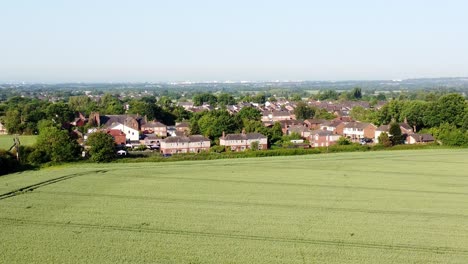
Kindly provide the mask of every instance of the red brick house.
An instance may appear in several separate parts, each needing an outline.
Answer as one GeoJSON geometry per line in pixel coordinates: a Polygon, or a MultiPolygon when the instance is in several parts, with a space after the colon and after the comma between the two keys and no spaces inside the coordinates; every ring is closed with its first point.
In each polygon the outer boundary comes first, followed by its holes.
{"type": "Polygon", "coordinates": [[[105,132],[110,135],[114,138],[114,141],[116,145],[125,145],[126,143],[126,134],[120,130],[116,129],[110,129],[105,132]]]}
{"type": "Polygon", "coordinates": [[[146,123],[141,126],[141,130],[146,134],[154,134],[161,137],[166,137],[167,135],[167,126],[164,124],[160,122],[155,121],[151,121],[146,123]]]}
{"type": "Polygon", "coordinates": [[[219,139],[221,144],[219,145],[224,146],[232,151],[244,151],[251,148],[253,142],[258,142],[258,149],[263,150],[268,149],[268,138],[260,133],[243,133],[238,134],[229,134],[225,135],[223,132],[223,136],[219,139]]]}
{"type": "Polygon", "coordinates": [[[207,138],[201,135],[193,135],[189,136],[180,136],[168,137],[164,139],[160,140],[160,152],[164,154],[192,153],[197,153],[209,150],[211,145],[211,141],[207,138]]]}
{"type": "Polygon", "coordinates": [[[318,129],[319,130],[316,130],[310,131],[309,141],[311,146],[314,147],[324,147],[334,145],[338,141],[341,136],[331,131],[318,129]]]}

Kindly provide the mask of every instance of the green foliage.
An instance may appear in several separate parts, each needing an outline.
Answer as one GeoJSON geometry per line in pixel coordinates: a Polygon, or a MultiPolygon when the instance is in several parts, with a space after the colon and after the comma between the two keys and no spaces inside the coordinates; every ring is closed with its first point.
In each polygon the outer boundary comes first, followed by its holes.
{"type": "Polygon", "coordinates": [[[463,131],[463,129],[461,129],[457,128],[454,124],[444,123],[439,126],[439,127],[432,128],[428,131],[433,134],[435,138],[441,141],[443,145],[452,146],[468,146],[468,131],[463,131]]]}
{"type": "Polygon", "coordinates": [[[81,148],[75,140],[71,138],[67,131],[61,129],[55,126],[45,127],[44,125],[39,132],[35,146],[35,149],[32,155],[37,158],[40,154],[44,156],[40,160],[42,161],[63,162],[76,161],[80,156],[81,148]]]}
{"type": "MultiPolygon", "coordinates": [[[[202,114],[194,116],[191,123],[192,125],[191,129],[193,128],[197,131],[213,140],[220,137],[224,131],[226,133],[233,133],[239,131],[241,126],[241,122],[238,117],[230,115],[226,110],[215,110],[207,112],[202,112],[202,114]]],[[[191,130],[193,135],[194,131],[195,130],[191,130]]]]}
{"type": "Polygon", "coordinates": [[[243,120],[251,120],[260,121],[261,119],[262,113],[257,108],[251,107],[243,107],[237,114],[238,117],[243,120]]]}
{"type": "Polygon", "coordinates": [[[316,99],[321,101],[328,100],[338,100],[339,94],[334,90],[327,90],[323,91],[319,91],[318,96],[317,94],[316,99]]]}
{"type": "Polygon", "coordinates": [[[200,106],[204,104],[205,103],[207,103],[212,106],[216,106],[217,100],[218,98],[211,93],[202,93],[200,94],[196,94],[192,99],[195,106],[200,106]]]}
{"type": "Polygon", "coordinates": [[[112,136],[106,133],[100,132],[89,134],[86,144],[90,147],[89,152],[91,160],[95,162],[109,162],[115,159],[116,155],[115,144],[114,140],[112,136]]]}
{"type": "Polygon", "coordinates": [[[366,109],[361,106],[356,106],[351,109],[350,114],[351,118],[358,121],[365,122],[374,123],[378,123],[378,114],[375,110],[371,109],[366,109]]]}
{"type": "Polygon", "coordinates": [[[299,102],[294,110],[294,113],[296,117],[296,119],[302,120],[307,119],[314,117],[315,113],[315,108],[309,106],[305,103],[303,102],[299,102]]]}
{"type": "Polygon", "coordinates": [[[223,106],[230,105],[234,105],[236,102],[234,98],[231,94],[226,93],[222,93],[218,95],[217,99],[218,105],[223,106]]]}
{"type": "Polygon", "coordinates": [[[315,113],[314,118],[319,119],[331,120],[337,117],[333,114],[327,111],[326,109],[320,108],[321,109],[316,109],[315,113]]]}
{"type": "Polygon", "coordinates": [[[343,146],[347,145],[351,145],[353,143],[347,138],[342,136],[338,139],[337,144],[338,145],[343,146]]]}
{"type": "Polygon", "coordinates": [[[385,147],[389,147],[392,146],[392,140],[391,142],[389,135],[385,132],[383,132],[379,135],[378,140],[379,144],[385,147]]]}
{"type": "Polygon", "coordinates": [[[61,125],[62,124],[72,121],[75,115],[73,110],[70,108],[68,104],[62,102],[58,102],[50,105],[45,109],[45,113],[46,113],[48,119],[53,121],[54,122],[61,125]]]}
{"type": "Polygon", "coordinates": [[[392,145],[396,145],[403,144],[404,142],[404,137],[403,137],[399,123],[395,122],[392,122],[390,125],[389,129],[390,139],[392,143],[392,145]]]}
{"type": "Polygon", "coordinates": [[[250,150],[255,151],[257,151],[259,148],[259,142],[257,141],[253,141],[252,143],[251,141],[250,150]]]}

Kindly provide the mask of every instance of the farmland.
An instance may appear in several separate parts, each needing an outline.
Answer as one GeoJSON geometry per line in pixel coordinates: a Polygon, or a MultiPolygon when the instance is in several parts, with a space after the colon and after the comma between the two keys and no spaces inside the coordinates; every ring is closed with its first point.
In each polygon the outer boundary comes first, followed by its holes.
{"type": "MultiPolygon", "coordinates": [[[[10,135],[0,135],[0,149],[6,149],[8,150],[13,144],[13,140],[14,136],[10,135]]],[[[36,136],[30,135],[24,135],[20,136],[19,135],[20,142],[22,145],[29,146],[33,145],[36,141],[36,136]]]]}
{"type": "Polygon", "coordinates": [[[226,160],[174,162],[169,163],[83,164],[55,167],[9,175],[0,178],[0,263],[468,263],[468,150],[440,150],[367,152],[226,160]]]}

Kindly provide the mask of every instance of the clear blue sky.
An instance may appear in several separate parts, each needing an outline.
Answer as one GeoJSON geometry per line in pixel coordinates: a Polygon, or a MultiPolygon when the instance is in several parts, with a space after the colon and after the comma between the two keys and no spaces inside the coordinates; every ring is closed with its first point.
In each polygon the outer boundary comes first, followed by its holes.
{"type": "Polygon", "coordinates": [[[253,0],[164,0],[73,0],[6,0],[0,2],[0,81],[39,81],[50,82],[73,81],[131,81],[236,80],[327,80],[362,79],[395,79],[421,77],[468,76],[468,1],[442,0],[341,0],[320,1],[310,0],[267,1],[253,0]]]}

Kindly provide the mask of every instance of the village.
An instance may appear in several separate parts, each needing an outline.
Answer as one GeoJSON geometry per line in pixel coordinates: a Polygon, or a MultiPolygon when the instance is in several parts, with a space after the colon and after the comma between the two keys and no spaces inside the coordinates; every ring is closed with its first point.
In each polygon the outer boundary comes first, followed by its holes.
{"type": "MultiPolygon", "coordinates": [[[[70,125],[76,128],[85,126],[89,128],[83,133],[77,129],[73,130],[83,145],[90,133],[105,132],[113,137],[116,145],[120,147],[119,154],[126,156],[127,152],[121,150],[151,150],[166,155],[182,153],[196,153],[209,151],[214,142],[229,151],[243,151],[254,148],[260,150],[265,150],[269,148],[268,137],[260,133],[246,133],[244,129],[239,133],[224,133],[214,141],[203,135],[191,133],[189,121],[178,122],[174,125],[167,125],[157,120],[150,120],[145,116],[141,116],[137,114],[109,115],[104,115],[95,112],[86,117],[80,113],[70,125]]],[[[229,105],[224,108],[233,115],[246,107],[251,107],[261,111],[261,122],[266,127],[271,127],[276,123],[280,124],[283,135],[299,135],[300,139],[291,140],[291,147],[304,148],[329,147],[336,144],[341,138],[345,138],[351,142],[361,144],[378,144],[381,133],[386,133],[391,137],[389,124],[378,126],[374,124],[351,119],[350,111],[357,106],[367,109],[382,106],[384,102],[371,106],[368,102],[358,101],[336,102],[323,102],[311,100],[307,101],[307,105],[322,109],[335,116],[332,120],[311,118],[313,119],[298,120],[294,113],[297,103],[286,100],[279,100],[275,102],[268,101],[264,104],[252,103],[240,103],[236,105],[229,105]]],[[[420,134],[415,132],[415,127],[411,127],[406,121],[399,123],[405,144],[417,144],[434,142],[434,137],[429,134],[420,134]]],[[[191,112],[211,111],[216,109],[205,102],[202,106],[195,106],[190,102],[179,102],[178,105],[191,112]]]]}

